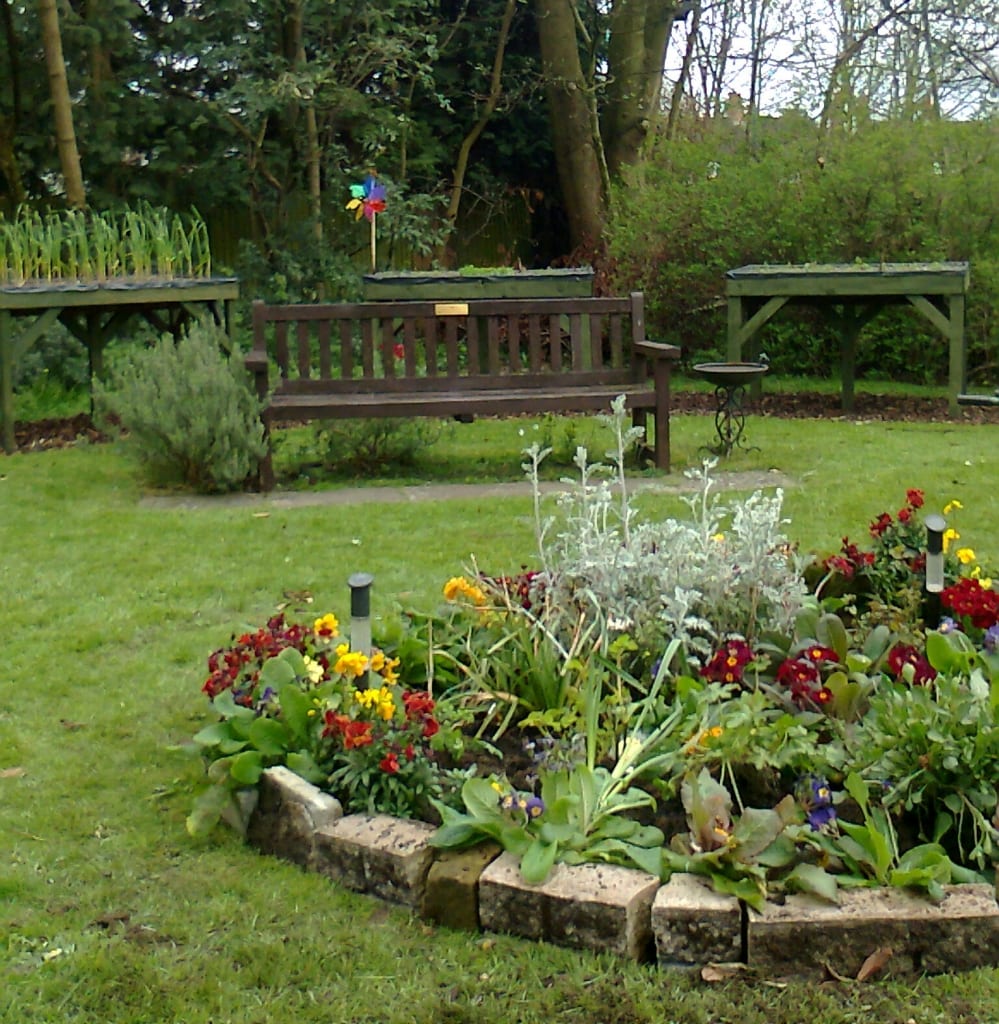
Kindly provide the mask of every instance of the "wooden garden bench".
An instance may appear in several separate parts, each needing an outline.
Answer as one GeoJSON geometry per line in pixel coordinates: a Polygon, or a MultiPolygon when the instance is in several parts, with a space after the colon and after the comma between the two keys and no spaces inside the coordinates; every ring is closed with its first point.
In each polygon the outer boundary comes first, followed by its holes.
{"type": "MultiPolygon", "coordinates": [[[[635,424],[645,429],[649,411],[653,414],[653,434],[647,448],[659,469],[669,470],[670,369],[681,353],[678,347],[645,340],[642,293],[626,297],[498,300],[484,299],[465,302],[384,302],[284,305],[253,304],[253,347],[246,360],[265,408],[264,420],[268,433],[275,422],[353,418],[456,417],[607,410],[615,396],[624,394],[635,424]],[[277,380],[272,386],[269,369],[276,364],[277,380]]],[[[265,491],[275,484],[270,453],[261,463],[260,482],[265,491]]]]}

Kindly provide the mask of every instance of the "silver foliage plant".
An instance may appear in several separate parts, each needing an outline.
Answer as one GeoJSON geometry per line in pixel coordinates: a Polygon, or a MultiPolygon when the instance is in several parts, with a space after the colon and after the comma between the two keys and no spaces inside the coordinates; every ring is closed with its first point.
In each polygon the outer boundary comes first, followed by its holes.
{"type": "Polygon", "coordinates": [[[604,626],[604,634],[627,632],[647,644],[661,644],[677,637],[693,659],[708,657],[723,639],[735,635],[751,640],[766,631],[788,631],[807,591],[783,528],[781,489],[769,496],[758,491],[741,501],[723,502],[714,489],[711,473],[718,460],[706,460],[700,469],[685,474],[699,481],[698,493],[683,499],[691,511],[688,519],[641,520],[624,477],[625,456],[642,432],[626,426],[625,398],[620,395],[603,421],[612,429],[615,442],[604,463],[591,463],[584,447],[576,451],[577,479],[563,479],[556,514],[546,514],[542,506],[538,469],[550,450],[534,446],[525,450],[524,469],[533,486],[536,534],[548,591],[547,608],[565,611],[582,609],[604,626]]]}

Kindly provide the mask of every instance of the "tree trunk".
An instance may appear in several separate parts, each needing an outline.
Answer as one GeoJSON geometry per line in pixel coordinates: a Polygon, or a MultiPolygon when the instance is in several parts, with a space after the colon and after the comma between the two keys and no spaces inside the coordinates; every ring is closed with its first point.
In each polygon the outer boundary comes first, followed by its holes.
{"type": "Polygon", "coordinates": [[[56,0],[38,0],[39,17],[52,103],[57,147],[64,179],[67,205],[74,209],[86,207],[86,194],[74,129],[72,110],[64,61],[56,0]]]}
{"type": "Polygon", "coordinates": [[[687,2],[678,7],[666,0],[616,0],[611,10],[609,22],[607,100],[601,124],[601,129],[609,174],[615,178],[623,166],[631,165],[639,159],[652,123],[659,110],[667,45],[676,18],[687,14],[694,5],[687,2]]]}
{"type": "Polygon", "coordinates": [[[596,244],[602,233],[607,203],[602,174],[603,154],[601,140],[595,131],[591,114],[591,86],[584,76],[577,44],[573,0],[535,0],[541,58],[546,87],[556,164],[569,224],[571,248],[596,244]]]}

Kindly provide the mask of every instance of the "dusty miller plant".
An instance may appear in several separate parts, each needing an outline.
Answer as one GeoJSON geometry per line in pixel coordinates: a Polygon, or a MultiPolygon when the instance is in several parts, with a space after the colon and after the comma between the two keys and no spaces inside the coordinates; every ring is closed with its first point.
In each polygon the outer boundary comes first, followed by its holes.
{"type": "Polygon", "coordinates": [[[701,484],[696,495],[684,499],[691,512],[686,520],[641,521],[629,494],[624,470],[625,456],[640,432],[627,427],[623,395],[613,402],[611,414],[602,418],[612,429],[615,443],[605,463],[591,463],[584,448],[576,449],[577,480],[562,480],[568,488],[558,496],[558,514],[543,513],[538,470],[548,451],[535,446],[526,450],[525,471],[533,485],[536,532],[541,559],[556,609],[584,608],[611,631],[626,631],[648,643],[680,638],[690,656],[708,655],[720,638],[735,634],[751,640],[764,631],[788,629],[807,592],[783,530],[781,489],[771,496],[756,492],[744,500],[724,503],[714,489],[711,472],[717,462],[707,460],[698,471],[687,472],[701,484]]]}

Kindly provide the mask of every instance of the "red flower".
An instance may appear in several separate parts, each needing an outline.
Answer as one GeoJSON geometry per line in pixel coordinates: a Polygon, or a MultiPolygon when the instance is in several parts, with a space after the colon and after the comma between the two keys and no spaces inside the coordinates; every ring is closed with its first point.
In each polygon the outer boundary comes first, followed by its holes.
{"type": "Polygon", "coordinates": [[[423,738],[430,738],[439,732],[440,726],[436,719],[432,717],[428,717],[424,719],[422,734],[423,738]]]}
{"type": "Polygon", "coordinates": [[[393,348],[393,354],[396,359],[403,359],[405,355],[405,349],[403,343],[396,343],[393,348]]]}
{"type": "Polygon", "coordinates": [[[343,729],[344,745],[345,750],[354,749],[373,744],[373,737],[371,731],[371,722],[350,721],[343,729]]]}
{"type": "Polygon", "coordinates": [[[924,492],[919,489],[908,489],[906,492],[906,500],[912,509],[918,509],[922,507],[924,503],[924,492]]]}
{"type": "Polygon", "coordinates": [[[889,652],[886,662],[886,666],[890,672],[898,678],[902,678],[904,667],[910,664],[913,668],[913,683],[919,685],[925,684],[935,678],[937,673],[917,648],[911,645],[903,644],[896,644],[889,652]]]}
{"type": "Polygon", "coordinates": [[[345,733],[347,726],[351,724],[351,720],[345,715],[335,712],[331,710],[327,710],[324,715],[324,721],[325,725],[322,734],[322,738],[326,738],[339,734],[345,733]]]}
{"type": "Polygon", "coordinates": [[[753,660],[753,653],[748,643],[742,640],[729,640],[718,650],[701,670],[702,677],[707,680],[728,683],[742,682],[744,667],[753,660]]]}
{"type": "Polygon", "coordinates": [[[414,760],[415,756],[415,750],[412,744],[407,744],[404,750],[404,755],[408,761],[414,760]]]}
{"type": "Polygon", "coordinates": [[[389,774],[396,774],[399,770],[399,763],[397,754],[394,752],[389,752],[379,763],[379,768],[383,771],[389,774]]]}
{"type": "Polygon", "coordinates": [[[411,719],[431,714],[435,706],[434,701],[426,691],[405,691],[402,697],[407,717],[411,719]]]}
{"type": "Polygon", "coordinates": [[[906,506],[898,511],[897,518],[900,523],[907,523],[911,520],[913,512],[911,508],[906,506]]]}
{"type": "Polygon", "coordinates": [[[975,628],[987,629],[999,623],[999,594],[994,589],[982,587],[978,581],[964,576],[955,584],[946,588],[941,595],[942,605],[953,612],[955,616],[966,617],[975,628]]]}
{"type": "Polygon", "coordinates": [[[839,661],[838,655],[831,648],[816,644],[806,649],[803,653],[803,657],[816,664],[828,661],[835,662],[839,661]]]}
{"type": "Polygon", "coordinates": [[[887,513],[883,513],[870,524],[869,531],[873,537],[880,537],[892,526],[893,522],[891,515],[887,513]]]}

